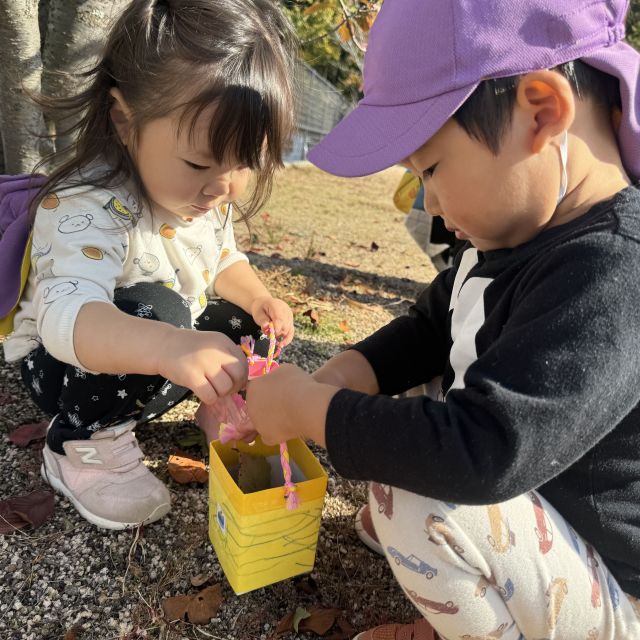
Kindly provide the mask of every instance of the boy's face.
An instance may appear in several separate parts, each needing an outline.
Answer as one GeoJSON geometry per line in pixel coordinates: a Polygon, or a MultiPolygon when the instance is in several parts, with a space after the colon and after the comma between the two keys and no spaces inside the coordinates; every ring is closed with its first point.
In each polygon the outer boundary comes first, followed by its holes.
{"type": "Polygon", "coordinates": [[[218,164],[210,155],[208,144],[208,129],[212,112],[206,109],[195,123],[194,135],[190,139],[188,123],[184,124],[178,133],[178,117],[164,117],[153,120],[142,127],[138,135],[133,156],[142,181],[152,202],[171,213],[186,219],[204,215],[207,211],[224,203],[238,199],[246,189],[250,174],[249,169],[232,162],[218,164]]]}
{"type": "Polygon", "coordinates": [[[423,180],[425,188],[425,210],[432,215],[442,216],[446,228],[454,232],[458,239],[468,240],[481,251],[515,247],[532,238],[549,224],[555,210],[561,172],[560,157],[556,147],[550,145],[542,152],[535,154],[530,151],[530,133],[524,121],[520,122],[516,108],[511,128],[505,135],[498,156],[494,155],[484,144],[471,137],[453,119],[449,120],[431,139],[405,160],[405,165],[423,180]]]}

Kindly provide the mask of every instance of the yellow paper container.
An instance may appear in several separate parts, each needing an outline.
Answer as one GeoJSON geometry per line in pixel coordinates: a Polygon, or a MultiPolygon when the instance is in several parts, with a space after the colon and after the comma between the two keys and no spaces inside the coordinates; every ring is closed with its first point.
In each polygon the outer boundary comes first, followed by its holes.
{"type": "Polygon", "coordinates": [[[294,510],[287,510],[283,486],[247,494],[243,493],[230,475],[228,468],[239,463],[238,451],[265,456],[279,455],[279,446],[266,446],[258,439],[252,447],[240,441],[225,445],[213,440],[210,446],[209,513],[209,535],[227,579],[237,595],[313,570],[321,516],[328,476],[313,454],[301,439],[288,441],[290,460],[298,466],[307,480],[296,483],[300,506],[294,510]]]}

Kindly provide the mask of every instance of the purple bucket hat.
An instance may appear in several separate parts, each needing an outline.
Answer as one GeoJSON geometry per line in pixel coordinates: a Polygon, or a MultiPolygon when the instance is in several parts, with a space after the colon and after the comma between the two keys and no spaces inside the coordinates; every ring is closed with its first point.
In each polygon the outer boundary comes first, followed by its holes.
{"type": "Polygon", "coordinates": [[[621,155],[627,171],[637,180],[640,176],[640,53],[622,41],[628,0],[474,0],[385,0],[371,31],[364,63],[364,98],[308,155],[309,160],[325,171],[342,176],[361,176],[377,172],[403,160],[434,135],[485,78],[506,77],[555,66],[577,59],[619,78],[622,101],[622,121],[618,134],[621,155]]]}

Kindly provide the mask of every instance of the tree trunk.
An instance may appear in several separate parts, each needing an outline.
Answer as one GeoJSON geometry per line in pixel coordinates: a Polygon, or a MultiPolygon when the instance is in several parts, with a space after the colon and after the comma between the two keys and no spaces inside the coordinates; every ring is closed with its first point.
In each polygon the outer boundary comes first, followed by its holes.
{"type": "Polygon", "coordinates": [[[41,157],[42,151],[46,152],[47,144],[40,136],[46,133],[41,109],[30,101],[23,88],[30,92],[39,93],[41,85],[41,72],[40,37],[38,21],[38,0],[0,0],[0,40],[6,53],[0,73],[0,129],[2,140],[4,164],[4,170],[8,173],[30,172],[41,157]]]}
{"type": "MultiPolygon", "coordinates": [[[[44,69],[42,80],[43,94],[49,96],[69,95],[83,88],[83,79],[71,74],[88,70],[95,64],[103,46],[108,29],[130,0],[50,0],[43,55],[44,69]]],[[[62,132],[74,121],[57,119],[48,124],[57,133],[56,149],[64,149],[72,143],[72,138],[62,132]]]]}

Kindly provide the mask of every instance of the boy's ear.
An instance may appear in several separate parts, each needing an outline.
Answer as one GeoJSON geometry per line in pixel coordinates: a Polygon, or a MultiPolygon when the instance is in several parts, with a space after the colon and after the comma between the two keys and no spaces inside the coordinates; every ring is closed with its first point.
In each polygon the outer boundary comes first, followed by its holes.
{"type": "Polygon", "coordinates": [[[132,126],[132,112],[119,89],[114,87],[110,89],[110,93],[114,100],[110,110],[110,116],[119,138],[124,146],[127,146],[131,138],[132,126]]]}
{"type": "Polygon", "coordinates": [[[517,105],[530,114],[532,125],[531,151],[536,154],[552,139],[570,127],[575,117],[575,99],[569,83],[565,77],[556,72],[548,70],[542,70],[527,73],[522,76],[519,81],[516,98],[517,105]]]}

